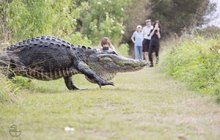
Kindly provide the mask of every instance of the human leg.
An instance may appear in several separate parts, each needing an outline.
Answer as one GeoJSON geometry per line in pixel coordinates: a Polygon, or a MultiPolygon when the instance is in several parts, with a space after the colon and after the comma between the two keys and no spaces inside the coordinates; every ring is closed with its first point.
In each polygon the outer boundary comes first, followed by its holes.
{"type": "Polygon", "coordinates": [[[159,62],[159,54],[160,46],[159,41],[155,49],[156,60],[156,64],[160,63],[159,62]]]}
{"type": "Polygon", "coordinates": [[[141,45],[139,50],[140,56],[140,60],[143,60],[143,56],[142,47],[141,45]]]}
{"type": "Polygon", "coordinates": [[[149,63],[149,59],[148,52],[144,52],[144,55],[146,63],[149,63]]]}
{"type": "Polygon", "coordinates": [[[147,42],[145,38],[142,43],[142,47],[144,55],[144,57],[147,64],[148,62],[148,55],[147,46],[147,42]]]}
{"type": "Polygon", "coordinates": [[[153,44],[154,43],[150,42],[148,56],[149,56],[150,66],[151,67],[153,67],[153,60],[152,56],[153,50],[153,44]]]}
{"type": "Polygon", "coordinates": [[[142,60],[142,46],[137,46],[138,55],[138,59],[141,60],[142,60]]]}
{"type": "Polygon", "coordinates": [[[139,59],[139,57],[138,46],[134,46],[135,58],[135,59],[139,59]]]}

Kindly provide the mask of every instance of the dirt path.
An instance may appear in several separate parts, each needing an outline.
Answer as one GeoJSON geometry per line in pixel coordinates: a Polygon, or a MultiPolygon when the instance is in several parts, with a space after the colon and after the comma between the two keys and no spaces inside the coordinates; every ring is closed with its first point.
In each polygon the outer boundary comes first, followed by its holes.
{"type": "Polygon", "coordinates": [[[44,82],[34,81],[34,92],[25,91],[21,96],[17,103],[4,106],[0,106],[0,139],[12,139],[8,132],[11,124],[15,124],[21,132],[20,139],[132,139],[169,139],[181,139],[218,140],[220,137],[220,106],[215,103],[212,97],[194,93],[187,89],[179,83],[158,72],[158,68],[146,68],[138,72],[122,74],[117,75],[114,81],[116,87],[105,87],[101,89],[87,82],[80,76],[75,78],[75,82],[81,88],[88,88],[88,90],[83,90],[75,92],[69,92],[65,87],[62,80],[53,82],[44,82]],[[73,128],[70,132],[64,130],[68,127],[73,128]]]}

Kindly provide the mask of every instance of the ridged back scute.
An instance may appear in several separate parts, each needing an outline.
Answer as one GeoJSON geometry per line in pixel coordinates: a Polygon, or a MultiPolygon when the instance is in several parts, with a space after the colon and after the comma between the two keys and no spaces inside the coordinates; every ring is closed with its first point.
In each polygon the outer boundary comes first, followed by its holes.
{"type": "Polygon", "coordinates": [[[9,51],[14,51],[18,49],[24,48],[29,49],[33,47],[54,47],[52,48],[57,47],[64,47],[68,49],[72,49],[75,48],[73,45],[68,42],[65,41],[57,38],[56,37],[48,36],[41,36],[43,37],[38,37],[29,39],[19,42],[14,45],[9,46],[6,50],[9,51]]]}

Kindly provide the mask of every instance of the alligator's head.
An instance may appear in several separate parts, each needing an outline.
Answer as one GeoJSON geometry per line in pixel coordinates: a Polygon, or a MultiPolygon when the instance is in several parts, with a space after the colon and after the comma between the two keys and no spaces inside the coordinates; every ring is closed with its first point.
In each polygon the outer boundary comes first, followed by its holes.
{"type": "Polygon", "coordinates": [[[99,65],[103,67],[106,71],[117,72],[129,72],[139,70],[143,68],[146,64],[145,61],[141,61],[124,57],[116,54],[104,54],[103,53],[96,55],[97,58],[96,65],[99,65]]]}
{"type": "Polygon", "coordinates": [[[110,53],[94,53],[96,54],[92,54],[86,59],[88,60],[87,63],[93,71],[94,71],[103,78],[107,80],[111,80],[117,72],[130,72],[139,70],[146,66],[146,62],[128,58],[116,54],[110,53]]]}

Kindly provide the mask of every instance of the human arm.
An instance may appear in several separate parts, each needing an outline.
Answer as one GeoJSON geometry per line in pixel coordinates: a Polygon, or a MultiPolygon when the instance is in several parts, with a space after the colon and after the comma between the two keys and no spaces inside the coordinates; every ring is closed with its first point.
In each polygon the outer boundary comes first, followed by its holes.
{"type": "Polygon", "coordinates": [[[146,33],[146,31],[145,26],[142,31],[143,39],[145,35],[146,33]]]}
{"type": "Polygon", "coordinates": [[[157,24],[156,23],[154,27],[149,34],[150,37],[152,37],[157,29],[159,32],[159,25],[157,24]]]}
{"type": "Polygon", "coordinates": [[[135,43],[135,34],[134,32],[131,38],[132,42],[135,43]]]}
{"type": "Polygon", "coordinates": [[[110,45],[111,50],[114,52],[116,52],[116,50],[114,46],[112,45],[110,45]]]}
{"type": "Polygon", "coordinates": [[[161,37],[161,32],[159,27],[158,30],[156,34],[160,40],[161,37]]]}

